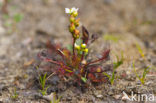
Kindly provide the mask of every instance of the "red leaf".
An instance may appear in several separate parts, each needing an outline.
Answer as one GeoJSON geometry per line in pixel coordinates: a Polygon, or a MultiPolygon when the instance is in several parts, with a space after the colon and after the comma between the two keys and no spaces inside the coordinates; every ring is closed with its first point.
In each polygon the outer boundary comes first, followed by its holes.
{"type": "Polygon", "coordinates": [[[84,66],[86,66],[90,64],[91,64],[104,60],[109,56],[110,50],[109,48],[108,50],[104,51],[103,56],[100,58],[94,61],[90,62],[89,63],[84,66]]]}
{"type": "Polygon", "coordinates": [[[98,59],[101,60],[105,59],[109,56],[110,50],[110,49],[109,49],[105,51],[104,50],[102,58],[98,59]]]}
{"type": "Polygon", "coordinates": [[[83,43],[87,44],[89,39],[89,33],[85,27],[83,26],[82,25],[82,30],[83,38],[82,36],[83,43]]]}
{"type": "Polygon", "coordinates": [[[51,43],[49,40],[47,43],[47,47],[52,54],[54,52],[62,56],[63,58],[63,54],[60,52],[61,48],[60,44],[51,43]]]}

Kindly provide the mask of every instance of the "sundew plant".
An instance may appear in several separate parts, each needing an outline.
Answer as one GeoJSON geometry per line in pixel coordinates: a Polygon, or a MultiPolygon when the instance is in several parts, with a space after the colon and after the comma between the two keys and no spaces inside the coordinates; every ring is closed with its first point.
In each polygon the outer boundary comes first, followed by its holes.
{"type": "Polygon", "coordinates": [[[89,55],[88,55],[90,51],[89,47],[91,43],[92,43],[97,39],[97,35],[95,34],[90,35],[87,29],[83,26],[82,27],[82,33],[78,30],[80,18],[76,18],[78,17],[78,10],[80,9],[72,7],[74,8],[68,9],[70,8],[65,8],[65,12],[69,15],[69,23],[70,21],[69,28],[69,32],[71,33],[72,39],[71,37],[72,42],[72,46],[69,48],[62,48],[60,45],[50,41],[47,42],[47,45],[48,49],[43,51],[38,54],[38,57],[43,61],[47,63],[49,63],[49,68],[48,70],[54,73],[63,79],[69,79],[76,83],[80,84],[78,85],[89,83],[97,83],[102,82],[106,80],[106,76],[103,74],[104,70],[104,68],[102,65],[102,61],[107,61],[109,56],[110,50],[110,49],[103,51],[101,57],[94,60],[93,59],[89,60],[88,59],[89,55]]]}

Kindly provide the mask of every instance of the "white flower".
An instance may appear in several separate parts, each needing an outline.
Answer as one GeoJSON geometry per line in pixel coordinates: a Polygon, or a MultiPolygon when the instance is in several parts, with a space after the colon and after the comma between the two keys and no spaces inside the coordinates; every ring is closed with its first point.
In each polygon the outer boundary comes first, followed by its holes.
{"type": "Polygon", "coordinates": [[[80,8],[76,8],[74,7],[70,9],[69,8],[65,8],[65,13],[72,14],[70,13],[76,12],[77,13],[79,9],[80,8]]]}
{"type": "Polygon", "coordinates": [[[76,12],[78,12],[79,8],[77,8],[73,7],[72,9],[71,7],[71,13],[76,12]]]}
{"type": "Polygon", "coordinates": [[[65,13],[71,13],[71,10],[69,8],[65,8],[65,13]]]}

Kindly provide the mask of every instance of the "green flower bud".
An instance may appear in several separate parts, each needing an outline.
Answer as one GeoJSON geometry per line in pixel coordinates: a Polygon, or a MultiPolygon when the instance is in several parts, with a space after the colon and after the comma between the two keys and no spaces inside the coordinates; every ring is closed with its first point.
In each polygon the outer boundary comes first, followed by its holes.
{"type": "Polygon", "coordinates": [[[79,26],[79,22],[74,24],[76,25],[74,26],[78,27],[79,26]]]}
{"type": "Polygon", "coordinates": [[[81,48],[85,49],[86,48],[86,44],[81,44],[81,48]]]}
{"type": "Polygon", "coordinates": [[[69,27],[69,31],[72,32],[74,32],[75,28],[75,25],[72,23],[69,27]]]}
{"type": "Polygon", "coordinates": [[[74,23],[77,28],[79,25],[80,18],[77,19],[77,21],[76,19],[74,23]]]}
{"type": "Polygon", "coordinates": [[[75,19],[72,15],[70,18],[70,22],[72,23],[76,20],[75,19]]]}
{"type": "Polygon", "coordinates": [[[88,49],[86,49],[88,48],[84,49],[85,54],[88,54],[88,49]]]}
{"type": "Polygon", "coordinates": [[[78,12],[75,11],[71,14],[75,17],[79,16],[78,15],[78,12]]]}
{"type": "Polygon", "coordinates": [[[81,36],[75,34],[72,36],[76,39],[77,39],[81,36]]]}
{"type": "Polygon", "coordinates": [[[80,50],[80,46],[79,45],[75,45],[75,49],[80,50]]]}
{"type": "Polygon", "coordinates": [[[80,31],[76,29],[75,28],[74,33],[73,35],[75,39],[79,38],[80,34],[80,31]]]}

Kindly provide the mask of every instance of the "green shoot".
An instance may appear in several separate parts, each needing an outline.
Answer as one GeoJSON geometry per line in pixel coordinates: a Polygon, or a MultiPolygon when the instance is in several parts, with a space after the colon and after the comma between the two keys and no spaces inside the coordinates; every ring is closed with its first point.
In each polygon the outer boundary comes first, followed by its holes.
{"type": "Polygon", "coordinates": [[[124,58],[123,53],[122,51],[121,56],[122,56],[120,60],[119,58],[116,54],[117,62],[114,62],[113,64],[113,68],[117,69],[115,68],[118,68],[122,63],[123,65],[124,58]]]}
{"type": "Polygon", "coordinates": [[[13,31],[17,31],[17,24],[22,20],[24,16],[22,14],[18,13],[11,15],[5,14],[2,16],[4,20],[4,24],[3,25],[8,28],[10,28],[8,31],[9,34],[13,32],[13,31]]]}
{"type": "Polygon", "coordinates": [[[16,88],[14,88],[13,95],[10,97],[14,100],[16,100],[18,98],[18,94],[16,88]]]}
{"type": "Polygon", "coordinates": [[[136,46],[139,52],[139,53],[144,60],[144,55],[143,51],[141,47],[137,42],[136,45],[136,46]]]}
{"type": "Polygon", "coordinates": [[[123,54],[122,52],[122,58],[120,60],[118,56],[116,56],[117,60],[117,62],[114,62],[113,65],[113,71],[112,75],[106,74],[108,73],[103,72],[104,75],[108,77],[110,82],[111,82],[111,85],[115,84],[114,83],[115,78],[116,80],[115,72],[118,67],[123,64],[124,59],[123,54]]]}
{"type": "Polygon", "coordinates": [[[46,95],[47,93],[47,91],[48,87],[45,87],[46,82],[47,78],[46,80],[47,73],[45,73],[43,77],[41,76],[39,76],[39,81],[41,86],[41,90],[39,91],[43,94],[41,95],[46,95]]]}
{"type": "Polygon", "coordinates": [[[134,62],[133,65],[134,71],[137,77],[140,81],[143,86],[145,83],[146,76],[149,72],[151,68],[149,67],[145,68],[143,72],[142,77],[140,77],[136,71],[135,64],[134,62]]]}
{"type": "Polygon", "coordinates": [[[81,80],[86,83],[87,82],[87,78],[83,77],[81,77],[81,80]]]}
{"type": "Polygon", "coordinates": [[[54,92],[53,99],[53,100],[49,102],[52,103],[59,103],[61,98],[60,96],[57,100],[56,95],[54,92]]]}
{"type": "Polygon", "coordinates": [[[21,21],[23,19],[23,15],[19,13],[18,13],[14,15],[13,20],[17,23],[21,21]]]}
{"type": "Polygon", "coordinates": [[[47,91],[48,87],[44,88],[44,90],[40,90],[40,91],[43,96],[46,95],[47,95],[47,91]]]}

